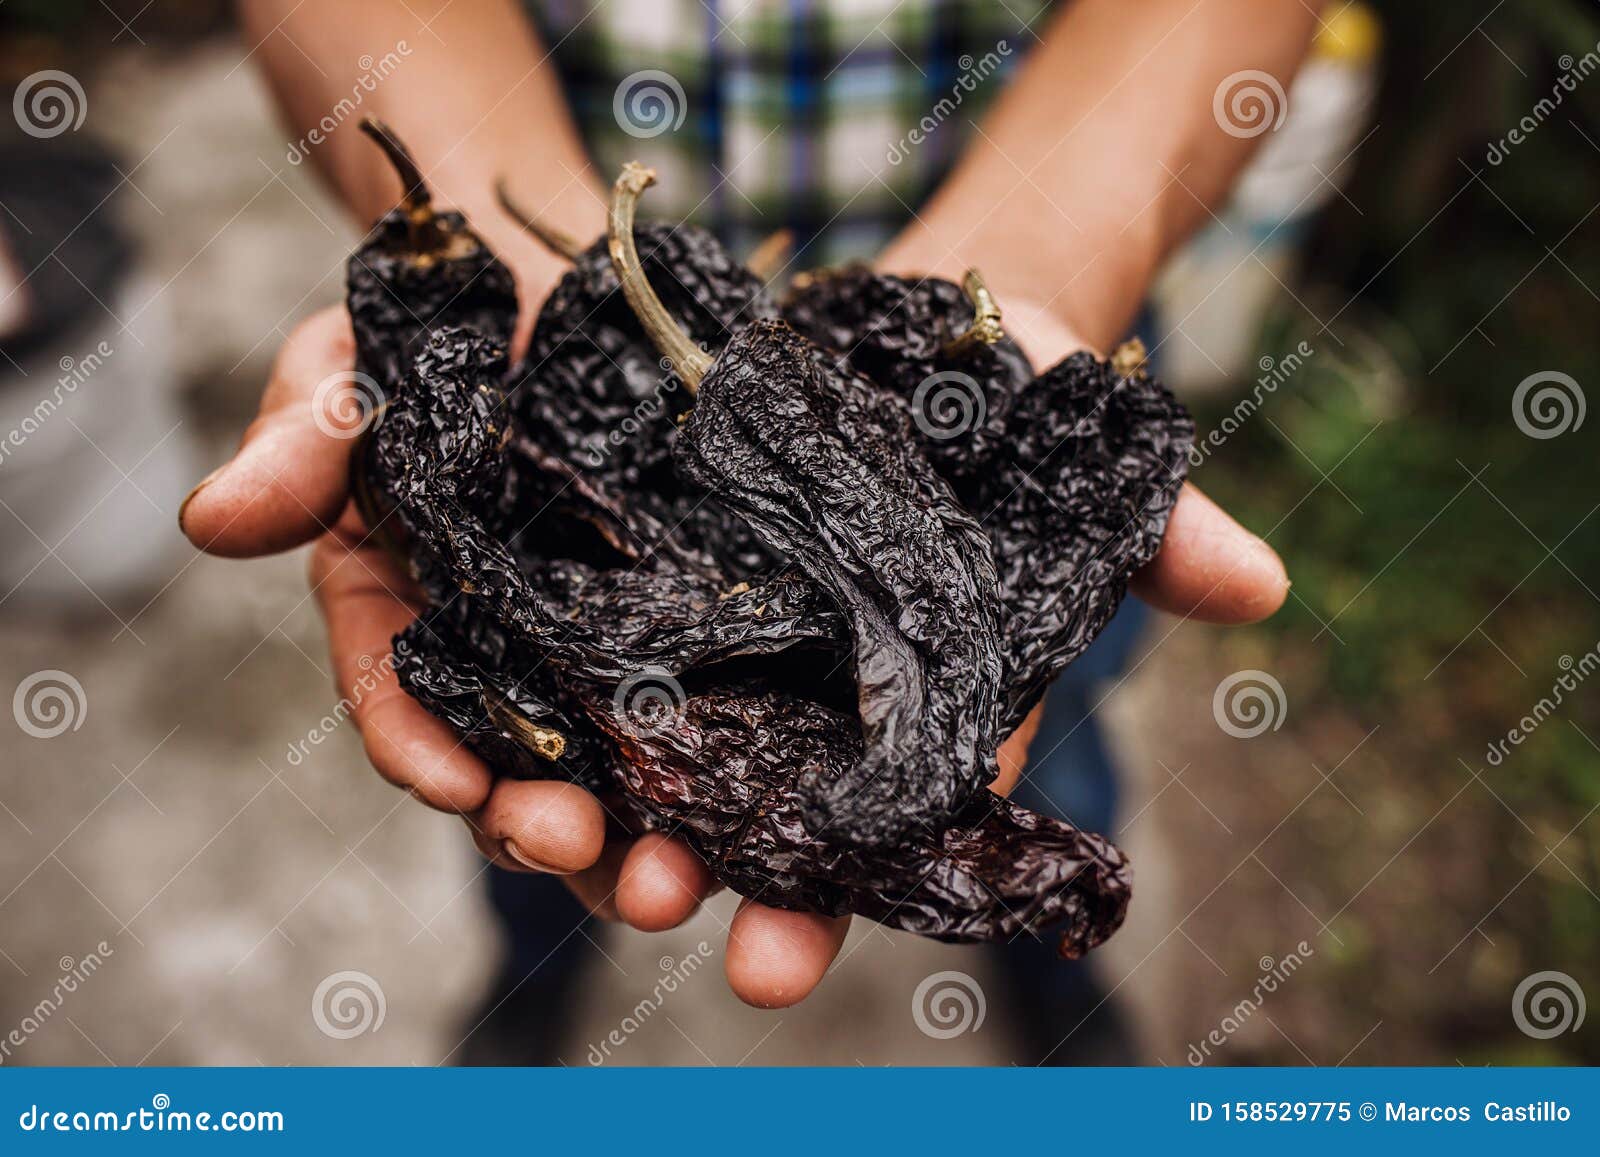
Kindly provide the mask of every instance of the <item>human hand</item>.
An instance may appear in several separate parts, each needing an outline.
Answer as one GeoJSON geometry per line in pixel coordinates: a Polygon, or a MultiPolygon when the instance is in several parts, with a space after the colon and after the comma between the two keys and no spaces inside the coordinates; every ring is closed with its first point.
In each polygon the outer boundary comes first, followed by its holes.
{"type": "MultiPolygon", "coordinates": [[[[594,797],[571,783],[501,780],[446,726],[401,690],[388,662],[392,639],[423,607],[420,591],[374,542],[347,497],[349,454],[355,443],[319,425],[313,402],[319,384],[353,367],[354,346],[346,311],[337,307],[315,315],[293,332],[277,360],[257,417],[234,458],[196,487],[179,515],[184,531],[200,549],[225,557],[250,557],[283,551],[314,540],[309,578],[328,625],[338,690],[348,700],[371,762],[380,775],[431,807],[463,816],[481,853],[503,869],[558,874],[595,913],[647,931],[672,928],[688,918],[717,885],[703,863],[683,842],[656,834],[607,843],[604,810],[594,797]]],[[[1283,599],[1287,584],[1275,555],[1193,488],[1186,488],[1172,516],[1162,553],[1135,579],[1135,589],[1154,605],[1211,621],[1244,622],[1269,614],[1283,599]]],[[[725,968],[730,986],[741,999],[760,1007],[782,1007],[800,1000],[819,983],[842,943],[850,921],[743,902],[730,923],[725,968]]],[[[1083,344],[1043,312],[1013,307],[1007,322],[1036,364],[1048,364],[1083,344]]],[[[1001,750],[999,792],[1014,784],[1039,721],[1037,710],[1001,750]]]]}
{"type": "MultiPolygon", "coordinates": [[[[334,307],[312,316],[291,334],[276,362],[257,417],[234,457],[196,487],[180,511],[181,528],[196,546],[216,556],[242,558],[278,553],[312,541],[309,580],[327,624],[338,692],[348,702],[369,759],[379,774],[432,808],[462,815],[480,852],[505,870],[558,874],[596,914],[648,931],[672,928],[688,918],[716,885],[702,861],[682,842],[655,835],[607,843],[604,809],[591,794],[567,782],[503,780],[399,686],[389,661],[393,638],[424,606],[421,593],[371,537],[348,497],[347,482],[353,440],[329,432],[313,410],[318,385],[354,367],[354,343],[346,310],[334,307]]],[[[731,921],[725,965],[729,983],[742,1000],[768,1008],[794,1003],[813,988],[838,950],[848,922],[745,902],[731,921]]]]}

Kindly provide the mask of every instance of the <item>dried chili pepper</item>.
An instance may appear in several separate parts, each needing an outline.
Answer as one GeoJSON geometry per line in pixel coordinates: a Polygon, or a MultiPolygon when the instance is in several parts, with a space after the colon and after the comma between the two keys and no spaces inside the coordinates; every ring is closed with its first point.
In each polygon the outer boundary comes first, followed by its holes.
{"type": "MultiPolygon", "coordinates": [[[[614,799],[634,826],[683,837],[724,884],[769,904],[834,913],[856,912],[920,934],[955,940],[1001,939],[1060,925],[1064,955],[1097,945],[1120,924],[1130,894],[1127,863],[1111,844],[989,794],[998,741],[1047,681],[1103,625],[1133,569],[1154,552],[1178,486],[1190,431],[1180,408],[1142,370],[1073,358],[1025,386],[997,371],[989,380],[1006,393],[993,467],[977,475],[915,433],[906,375],[995,347],[959,336],[964,323],[947,290],[928,291],[918,310],[946,301],[937,340],[900,336],[907,356],[868,351],[876,377],[769,317],[736,324],[701,348],[686,298],[664,306],[633,240],[633,204],[647,179],[630,167],[615,193],[607,257],[616,266],[603,300],[611,329],[638,351],[657,341],[690,409],[651,470],[594,470],[546,418],[561,406],[562,375],[527,374],[507,398],[501,334],[466,327],[437,329],[408,362],[373,432],[365,483],[397,511],[431,609],[396,640],[401,684],[503,773],[570,779],[614,799]],[[669,514],[700,503],[738,533],[720,538],[669,514]],[[640,713],[629,695],[654,679],[653,710],[640,713]]],[[[559,346],[589,341],[581,324],[559,346]]]]}
{"type": "Polygon", "coordinates": [[[372,378],[383,396],[400,380],[417,350],[433,330],[445,324],[468,325],[501,342],[508,341],[518,313],[512,275],[458,212],[435,210],[430,191],[410,153],[386,125],[368,116],[360,126],[382,149],[402,182],[402,202],[378,221],[349,260],[347,271],[347,301],[356,340],[358,371],[372,378]]]}
{"type": "MultiPolygon", "coordinates": [[[[381,148],[402,183],[401,204],[381,217],[347,262],[347,301],[356,347],[355,383],[365,394],[370,411],[381,411],[432,332],[443,325],[469,325],[482,334],[503,343],[510,338],[518,308],[514,282],[509,270],[457,212],[435,210],[429,189],[408,149],[386,125],[369,115],[361,123],[362,130],[381,148]]],[[[404,555],[388,522],[389,507],[371,490],[369,464],[371,429],[363,431],[352,455],[352,494],[376,541],[398,559],[404,555]]]]}
{"type": "Polygon", "coordinates": [[[1058,928],[1061,955],[1074,958],[1099,944],[1121,925],[1131,893],[1131,875],[1123,855],[1105,840],[985,793],[935,829],[916,829],[905,843],[872,847],[841,845],[817,837],[802,803],[806,778],[841,779],[862,760],[860,725],[853,715],[791,693],[747,685],[698,692],[643,725],[604,702],[595,706],[594,720],[617,742],[624,796],[645,826],[669,831],[695,848],[721,883],[771,906],[866,916],[893,927],[947,941],[998,941],[1058,928]]]}
{"type": "Polygon", "coordinates": [[[1106,362],[1080,351],[1050,369],[1018,397],[1003,436],[1007,449],[968,500],[991,538],[1006,612],[1004,626],[1006,731],[1017,726],[1058,674],[1092,642],[1122,603],[1131,574],[1155,557],[1185,477],[1195,428],[1184,407],[1143,366],[1143,347],[1133,341],[1106,362]]]}
{"type": "Polygon", "coordinates": [[[1004,432],[1013,401],[1034,377],[1024,353],[1002,331],[1000,309],[976,270],[969,271],[962,285],[932,276],[914,281],[856,266],[802,275],[783,306],[782,315],[796,330],[837,355],[845,365],[911,401],[919,438],[940,473],[957,482],[983,475],[1004,445],[1004,432]]]}
{"type": "Polygon", "coordinates": [[[784,305],[784,319],[884,386],[910,399],[927,454],[991,537],[1006,611],[1005,733],[1014,730],[1054,678],[1099,634],[1123,599],[1130,574],[1154,557],[1184,477],[1194,427],[1180,403],[1143,368],[1143,348],[1131,344],[1107,362],[1081,351],[1035,379],[1021,350],[1000,335],[999,309],[973,272],[962,287],[933,277],[914,282],[858,267],[810,275],[784,305]]]}

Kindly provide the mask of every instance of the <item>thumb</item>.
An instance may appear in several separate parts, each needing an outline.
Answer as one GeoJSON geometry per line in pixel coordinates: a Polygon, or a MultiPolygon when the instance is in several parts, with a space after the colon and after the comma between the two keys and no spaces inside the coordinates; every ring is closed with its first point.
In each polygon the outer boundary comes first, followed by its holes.
{"type": "Polygon", "coordinates": [[[179,510],[180,528],[195,546],[211,554],[227,557],[251,557],[290,549],[325,533],[337,520],[347,501],[349,461],[356,439],[370,417],[353,372],[355,349],[348,313],[341,306],[315,313],[292,332],[276,360],[257,418],[250,424],[234,457],[199,483],[179,510]]]}

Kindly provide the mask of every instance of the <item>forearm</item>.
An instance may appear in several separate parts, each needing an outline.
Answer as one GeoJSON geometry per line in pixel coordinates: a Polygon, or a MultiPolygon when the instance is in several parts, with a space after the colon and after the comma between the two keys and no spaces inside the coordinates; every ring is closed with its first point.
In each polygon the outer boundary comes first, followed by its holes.
{"type": "Polygon", "coordinates": [[[369,223],[398,200],[398,182],[376,148],[357,129],[360,114],[372,114],[388,122],[413,151],[438,200],[462,208],[524,279],[553,280],[561,265],[518,234],[493,203],[495,178],[505,175],[520,202],[551,223],[587,240],[603,231],[604,207],[545,50],[512,0],[319,0],[240,0],[245,32],[296,138],[304,140],[316,129],[319,139],[304,149],[363,225],[369,223]],[[374,62],[386,62],[387,75],[376,75],[374,62]]]}
{"type": "Polygon", "coordinates": [[[1031,303],[1093,345],[1105,347],[1123,334],[1162,259],[1220,203],[1257,141],[1228,134],[1213,116],[1213,95],[1227,76],[1245,70],[1264,70],[1287,88],[1317,22],[1309,6],[1284,0],[1080,0],[1055,17],[1005,94],[998,100],[948,181],[881,259],[884,268],[957,277],[966,266],[980,267],[1000,299],[1031,303]]]}

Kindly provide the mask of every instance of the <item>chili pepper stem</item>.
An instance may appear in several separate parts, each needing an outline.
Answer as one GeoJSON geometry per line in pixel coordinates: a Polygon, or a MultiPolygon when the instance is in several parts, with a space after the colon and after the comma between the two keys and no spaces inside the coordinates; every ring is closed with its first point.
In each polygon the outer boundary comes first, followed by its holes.
{"type": "Polygon", "coordinates": [[[645,332],[690,393],[694,395],[713,361],[673,319],[649,283],[642,266],[633,235],[636,203],[643,190],[655,182],[655,172],[636,162],[627,162],[614,185],[608,217],[608,251],[626,299],[645,332]]]}
{"type": "Polygon", "coordinates": [[[401,181],[403,191],[401,205],[407,217],[412,247],[421,252],[430,252],[442,247],[445,241],[432,206],[431,193],[414,158],[389,127],[375,117],[365,116],[360,123],[361,130],[381,148],[401,181]]]}
{"type": "Polygon", "coordinates": [[[1118,347],[1114,352],[1110,360],[1114,370],[1121,378],[1129,378],[1144,371],[1148,357],[1147,349],[1141,339],[1135,336],[1118,347]]]}
{"type": "Polygon", "coordinates": [[[964,331],[945,345],[943,352],[950,357],[964,356],[980,345],[994,345],[1004,337],[1001,310],[978,270],[974,268],[966,270],[961,287],[974,308],[974,319],[964,331]]]}
{"type": "Polygon", "coordinates": [[[526,232],[555,255],[575,264],[585,248],[570,234],[541,220],[517,204],[511,197],[506,179],[502,176],[496,180],[495,192],[500,208],[526,232]]]}
{"type": "Polygon", "coordinates": [[[793,249],[795,238],[790,229],[781,229],[765,237],[751,252],[745,266],[764,283],[770,282],[781,273],[788,263],[793,249]]]}
{"type": "Polygon", "coordinates": [[[567,739],[560,731],[535,724],[519,713],[505,696],[492,688],[486,688],[482,698],[490,720],[510,735],[521,745],[538,757],[550,762],[558,761],[566,751],[567,739]]]}

